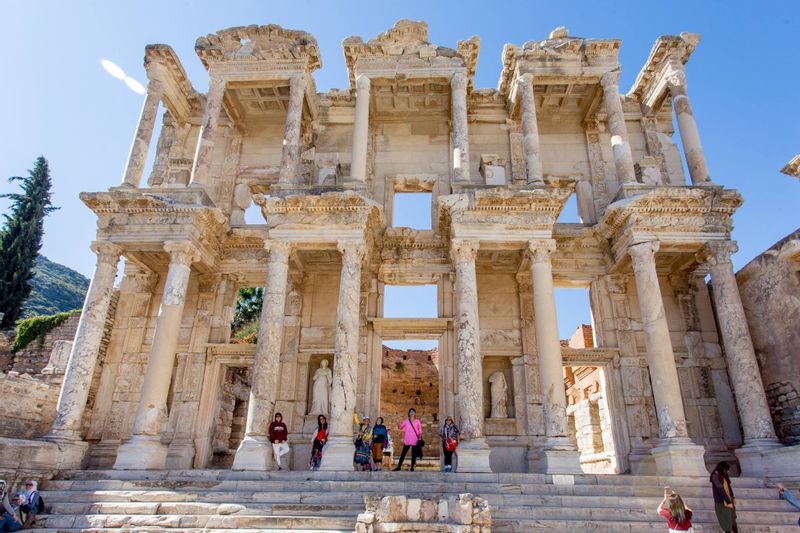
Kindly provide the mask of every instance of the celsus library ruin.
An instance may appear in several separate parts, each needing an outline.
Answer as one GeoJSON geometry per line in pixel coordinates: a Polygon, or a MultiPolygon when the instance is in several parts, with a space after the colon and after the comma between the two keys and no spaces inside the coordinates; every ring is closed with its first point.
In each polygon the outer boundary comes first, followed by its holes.
{"type": "Polygon", "coordinates": [[[477,36],[446,46],[428,43],[428,24],[403,20],[375,38],[348,37],[342,43],[350,87],[318,93],[313,74],[322,64],[314,36],[274,25],[235,27],[198,38],[194,47],[208,74],[208,93],[194,89],[173,49],[164,43],[146,46],[147,93],[122,181],[80,197],[97,216],[96,268],[66,367],[53,425],[38,442],[53,472],[87,469],[131,475],[130,471],[223,470],[230,474],[275,470],[267,429],[277,411],[288,425],[291,470],[306,470],[319,414],[327,415],[329,434],[318,475],[353,470],[354,415],[386,416],[395,439],[406,408],[416,407],[424,428],[428,460],[440,461],[439,426],[450,415],[461,430],[455,473],[536,474],[551,482],[593,473],[702,478],[723,459],[746,478],[765,478],[794,460],[797,451],[778,440],[731,260],[736,250],[731,217],[744,200],[706,163],[684,68],[701,38],[695,33],[659,36],[630,89],[619,88],[619,39],[576,37],[559,27],[546,38],[504,47],[498,86],[485,89],[472,84],[481,45],[477,36]],[[384,317],[387,287],[434,285],[437,317],[384,317]],[[232,343],[231,324],[240,288],[265,289],[255,343],[232,343]],[[588,292],[592,324],[559,332],[554,289],[582,289],[588,292]],[[394,224],[403,196],[415,194],[429,203],[421,230],[394,224]],[[408,358],[383,346],[393,340],[433,340],[438,348],[408,358]],[[573,195],[581,222],[557,221],[573,195]],[[115,276],[123,258],[125,271],[115,290],[115,276]],[[152,171],[143,172],[153,143],[152,171]],[[260,209],[259,224],[244,218],[260,209]]]}

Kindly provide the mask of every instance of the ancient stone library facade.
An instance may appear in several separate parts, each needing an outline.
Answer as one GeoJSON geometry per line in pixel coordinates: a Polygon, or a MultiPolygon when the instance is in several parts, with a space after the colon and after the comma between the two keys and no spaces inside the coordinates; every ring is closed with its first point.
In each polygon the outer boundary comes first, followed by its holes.
{"type": "Polygon", "coordinates": [[[448,47],[429,43],[426,23],[403,21],[372,39],[349,37],[342,42],[350,87],[319,93],[313,75],[322,62],[313,36],[273,25],[232,28],[199,38],[194,48],[209,74],[208,93],[195,91],[172,48],[162,44],[146,46],[147,94],[122,183],[81,197],[97,215],[96,268],[69,361],[49,441],[60,447],[59,464],[122,469],[207,468],[224,463],[239,471],[273,468],[266,428],[277,410],[289,425],[293,467],[305,468],[317,415],[327,414],[331,431],[321,469],[352,470],[354,412],[378,417],[388,393],[382,386],[383,341],[398,339],[438,340],[438,359],[419,384],[439,393],[418,409],[427,428],[452,415],[463,433],[456,459],[459,471],[576,473],[595,469],[584,455],[618,473],[705,474],[707,463],[735,460],[746,474],[763,474],[765,456],[779,448],[732,267],[732,215],[743,201],[738,192],[724,187],[724,176],[709,176],[683,68],[700,40],[694,33],[659,37],[629,91],[619,89],[619,39],[582,39],[559,27],[545,39],[504,47],[497,88],[479,88],[472,83],[480,50],[477,36],[448,47]],[[589,290],[593,323],[591,343],[561,346],[554,292],[559,286],[589,290]],[[389,285],[436,285],[438,317],[384,318],[384,294],[389,285]],[[232,344],[230,322],[241,287],[266,287],[256,344],[232,344]],[[430,231],[393,225],[395,206],[408,192],[430,194],[430,231]],[[118,265],[125,259],[113,329],[96,385],[92,383],[118,265]],[[558,223],[559,214],[573,194],[582,223],[558,223]],[[263,216],[259,224],[246,223],[244,214],[254,200],[263,216]],[[142,176],[152,138],[156,138],[153,170],[142,176]],[[160,104],[165,108],[162,125],[155,125],[160,104]],[[712,300],[704,278],[709,275],[715,291],[712,300]],[[87,410],[89,389],[97,391],[87,410]]]}

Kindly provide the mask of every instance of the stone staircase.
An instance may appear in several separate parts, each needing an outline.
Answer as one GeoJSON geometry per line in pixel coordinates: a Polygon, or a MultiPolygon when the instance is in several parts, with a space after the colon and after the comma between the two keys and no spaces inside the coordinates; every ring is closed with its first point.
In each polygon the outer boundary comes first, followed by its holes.
{"type": "MultiPolygon", "coordinates": [[[[673,478],[588,475],[557,477],[540,474],[482,474],[426,472],[309,472],[303,471],[258,473],[221,470],[192,470],[188,471],[71,471],[41,485],[49,513],[37,518],[38,531],[100,531],[119,529],[142,531],[230,531],[234,529],[268,532],[352,532],[366,495],[403,495],[432,498],[443,493],[456,494],[468,492],[486,498],[492,507],[494,532],[525,532],[544,530],[553,532],[600,531],[646,532],[667,530],[664,522],[654,514],[666,484],[680,493],[695,512],[695,531],[717,531],[709,485],[706,478],[673,478]]],[[[798,514],[788,503],[777,499],[776,492],[759,479],[739,478],[733,480],[739,506],[740,532],[796,533],[798,514]]]]}

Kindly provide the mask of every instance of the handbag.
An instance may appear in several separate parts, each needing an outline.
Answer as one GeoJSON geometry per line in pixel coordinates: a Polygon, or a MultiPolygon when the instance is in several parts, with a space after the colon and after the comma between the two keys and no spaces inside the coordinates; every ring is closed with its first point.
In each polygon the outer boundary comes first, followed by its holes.
{"type": "Polygon", "coordinates": [[[453,452],[456,450],[458,443],[457,438],[450,438],[449,436],[445,438],[444,447],[445,451],[449,452],[453,452]]]}
{"type": "Polygon", "coordinates": [[[421,437],[420,433],[418,433],[413,425],[413,423],[409,418],[409,424],[417,437],[417,442],[412,451],[419,459],[423,458],[423,450],[425,445],[425,441],[421,437]]]}

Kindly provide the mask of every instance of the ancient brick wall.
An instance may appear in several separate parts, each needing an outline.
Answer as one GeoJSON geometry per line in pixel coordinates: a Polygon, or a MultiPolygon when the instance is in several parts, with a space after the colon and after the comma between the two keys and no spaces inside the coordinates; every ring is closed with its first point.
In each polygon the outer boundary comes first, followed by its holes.
{"type": "Polygon", "coordinates": [[[0,374],[0,405],[4,414],[0,417],[0,436],[24,439],[40,437],[47,433],[55,417],[55,411],[60,389],[60,383],[51,383],[26,375],[20,375],[14,372],[6,374],[0,374]]]}
{"type": "Polygon", "coordinates": [[[9,370],[17,372],[21,374],[39,374],[43,368],[47,365],[51,351],[55,342],[60,340],[67,341],[73,341],[80,317],[80,313],[75,313],[69,317],[61,324],[49,332],[43,339],[41,343],[37,340],[32,341],[28,346],[14,354],[13,361],[9,370]]]}

